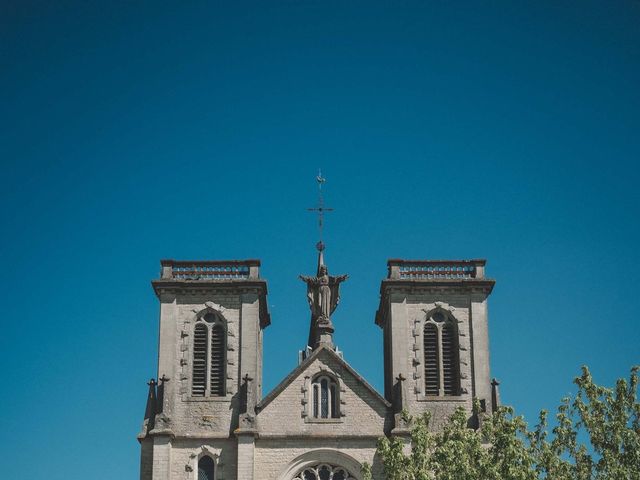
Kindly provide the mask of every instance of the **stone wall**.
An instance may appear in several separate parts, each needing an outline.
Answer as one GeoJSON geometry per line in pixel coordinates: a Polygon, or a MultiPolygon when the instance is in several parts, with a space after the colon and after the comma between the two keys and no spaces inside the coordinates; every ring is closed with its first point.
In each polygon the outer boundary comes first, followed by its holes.
{"type": "Polygon", "coordinates": [[[307,435],[322,436],[357,435],[377,437],[384,435],[388,420],[388,409],[384,402],[368,388],[328,352],[324,351],[282,391],[260,411],[257,417],[258,429],[261,437],[276,436],[294,436],[307,435]],[[310,382],[313,377],[323,372],[329,372],[339,379],[340,393],[340,417],[336,419],[327,419],[327,424],[312,419],[310,382]],[[309,407],[305,416],[305,404],[309,407]]]}

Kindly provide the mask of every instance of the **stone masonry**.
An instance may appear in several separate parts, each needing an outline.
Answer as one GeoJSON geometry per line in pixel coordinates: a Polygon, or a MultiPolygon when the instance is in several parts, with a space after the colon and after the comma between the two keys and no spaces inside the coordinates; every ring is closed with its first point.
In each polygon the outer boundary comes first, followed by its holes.
{"type": "MultiPolygon", "coordinates": [[[[472,412],[473,399],[478,399],[486,412],[495,408],[498,397],[490,380],[487,301],[495,282],[484,277],[484,260],[454,261],[429,261],[389,260],[387,277],[381,283],[380,302],[374,322],[383,330],[384,354],[379,364],[384,368],[384,396],[377,392],[343,358],[331,341],[333,329],[328,310],[313,309],[311,332],[319,331],[316,344],[306,348],[297,367],[264,397],[262,390],[262,351],[263,331],[271,322],[267,306],[267,282],[259,277],[259,260],[225,261],[162,261],[161,277],[151,283],[160,302],[158,379],[150,381],[144,423],[138,438],[141,445],[140,480],[294,480],[306,472],[304,478],[320,478],[320,470],[333,471],[333,479],[360,478],[363,463],[373,465],[374,478],[383,480],[382,467],[375,453],[377,439],[384,435],[408,435],[408,429],[399,416],[402,409],[414,414],[431,411],[435,429],[460,405],[469,412],[470,426],[476,421],[472,412]],[[207,378],[223,375],[224,394],[199,393],[194,387],[196,352],[195,325],[213,316],[224,326],[224,369],[215,370],[214,339],[209,342],[203,362],[207,378]],[[203,465],[205,456],[213,460],[215,474],[210,474],[203,465]],[[438,327],[438,337],[428,337],[427,322],[438,327]]],[[[315,298],[337,304],[338,289],[321,285],[337,285],[328,274],[320,251],[317,277],[303,277],[308,284],[310,302],[315,298]]]]}

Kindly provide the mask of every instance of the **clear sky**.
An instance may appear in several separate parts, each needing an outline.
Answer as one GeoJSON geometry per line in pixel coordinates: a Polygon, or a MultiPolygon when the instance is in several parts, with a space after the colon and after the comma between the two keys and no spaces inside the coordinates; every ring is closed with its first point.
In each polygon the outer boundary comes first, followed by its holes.
{"type": "Polygon", "coordinates": [[[323,168],[327,204],[335,208],[326,221],[326,260],[332,273],[349,273],[335,317],[336,340],[351,365],[382,390],[381,332],[374,323],[380,280],[385,276],[387,258],[488,258],[487,273],[498,281],[490,301],[491,373],[502,381],[503,399],[533,423],[540,408],[555,408],[583,364],[590,365],[598,382],[610,384],[640,361],[639,293],[640,11],[639,1],[343,2],[311,1],[249,2],[4,2],[0,3],[1,298],[0,477],[26,479],[45,470],[47,479],[137,479],[139,448],[135,437],[141,425],[148,379],[156,374],[158,304],[150,286],[162,258],[191,259],[261,258],[273,323],[265,332],[265,386],[267,392],[294,367],[306,339],[309,316],[304,287],[296,275],[315,271],[316,218],[305,210],[316,202],[315,174],[323,168]]]}

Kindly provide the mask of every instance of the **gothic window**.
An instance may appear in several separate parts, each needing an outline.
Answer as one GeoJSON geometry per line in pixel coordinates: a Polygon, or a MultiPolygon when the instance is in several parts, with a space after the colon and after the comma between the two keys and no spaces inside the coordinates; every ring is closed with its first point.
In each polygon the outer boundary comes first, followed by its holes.
{"type": "Polygon", "coordinates": [[[320,464],[306,467],[295,476],[293,480],[354,480],[354,477],[350,475],[346,469],[328,464],[320,464]]]}
{"type": "Polygon", "coordinates": [[[455,320],[442,312],[438,311],[431,316],[425,323],[423,335],[425,382],[425,394],[432,396],[455,396],[460,394],[460,388],[458,334],[457,326],[455,320]]]}
{"type": "Polygon", "coordinates": [[[202,456],[198,462],[198,480],[214,480],[215,464],[212,458],[208,456],[202,456]]]}
{"type": "Polygon", "coordinates": [[[326,375],[320,375],[313,380],[312,385],[312,413],[314,418],[322,419],[335,418],[339,418],[339,391],[338,386],[332,378],[326,375]]]}
{"type": "Polygon", "coordinates": [[[212,326],[211,331],[211,357],[210,380],[210,391],[211,395],[224,396],[225,371],[225,352],[226,342],[224,329],[222,325],[218,323],[212,326]]]}
{"type": "Polygon", "coordinates": [[[426,395],[438,395],[440,382],[438,346],[438,330],[435,324],[431,323],[426,323],[424,330],[425,382],[426,395]]]}
{"type": "Polygon", "coordinates": [[[459,373],[457,339],[457,332],[452,322],[447,322],[443,324],[441,331],[442,353],[442,363],[443,387],[444,395],[459,395],[459,373]]]}
{"type": "Polygon", "coordinates": [[[195,396],[204,396],[206,389],[206,376],[207,371],[208,331],[206,325],[202,324],[196,324],[194,332],[193,359],[193,370],[192,393],[195,396]]]}
{"type": "Polygon", "coordinates": [[[212,313],[208,313],[196,321],[193,338],[192,394],[194,396],[225,396],[226,334],[224,322],[219,316],[212,313]]]}

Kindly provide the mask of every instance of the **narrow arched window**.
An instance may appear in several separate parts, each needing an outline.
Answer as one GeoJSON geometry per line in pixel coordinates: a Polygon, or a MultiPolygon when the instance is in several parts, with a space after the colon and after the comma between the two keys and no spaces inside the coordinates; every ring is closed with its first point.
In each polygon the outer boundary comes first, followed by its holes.
{"type": "Polygon", "coordinates": [[[319,413],[320,391],[320,386],[318,383],[314,383],[312,387],[313,401],[313,417],[315,418],[319,418],[319,413]]]}
{"type": "Polygon", "coordinates": [[[459,395],[459,374],[458,353],[457,330],[452,322],[448,321],[442,326],[442,362],[443,384],[444,395],[459,395]]]}
{"type": "Polygon", "coordinates": [[[424,332],[424,355],[425,359],[424,363],[425,373],[425,391],[426,395],[438,395],[440,382],[440,373],[438,341],[438,330],[435,324],[430,322],[425,325],[424,332]]]}
{"type": "Polygon", "coordinates": [[[208,313],[198,319],[194,328],[193,345],[192,396],[222,396],[226,394],[225,388],[226,344],[226,331],[223,319],[219,316],[212,313],[208,313]]]}
{"type": "Polygon", "coordinates": [[[192,395],[197,396],[205,396],[206,388],[208,349],[208,330],[206,325],[202,324],[197,324],[194,331],[193,358],[193,366],[192,395]]]}
{"type": "Polygon", "coordinates": [[[315,378],[312,383],[312,391],[313,417],[321,419],[335,418],[339,418],[340,414],[339,409],[339,390],[335,381],[327,375],[322,375],[315,378]]]}
{"type": "Polygon", "coordinates": [[[203,456],[198,462],[198,480],[214,480],[215,469],[215,465],[214,461],[211,457],[207,456],[203,456]]]}
{"type": "Polygon", "coordinates": [[[455,320],[442,312],[436,312],[426,321],[423,334],[425,381],[425,394],[432,396],[455,396],[460,394],[459,354],[457,326],[455,320]]]}
{"type": "Polygon", "coordinates": [[[329,418],[329,393],[328,380],[324,377],[320,382],[320,392],[321,400],[320,398],[321,410],[321,418],[329,418]]]}
{"type": "Polygon", "coordinates": [[[211,330],[211,357],[210,380],[210,389],[211,395],[220,396],[224,396],[225,392],[225,358],[226,342],[224,329],[221,324],[215,324],[211,330]]]}

